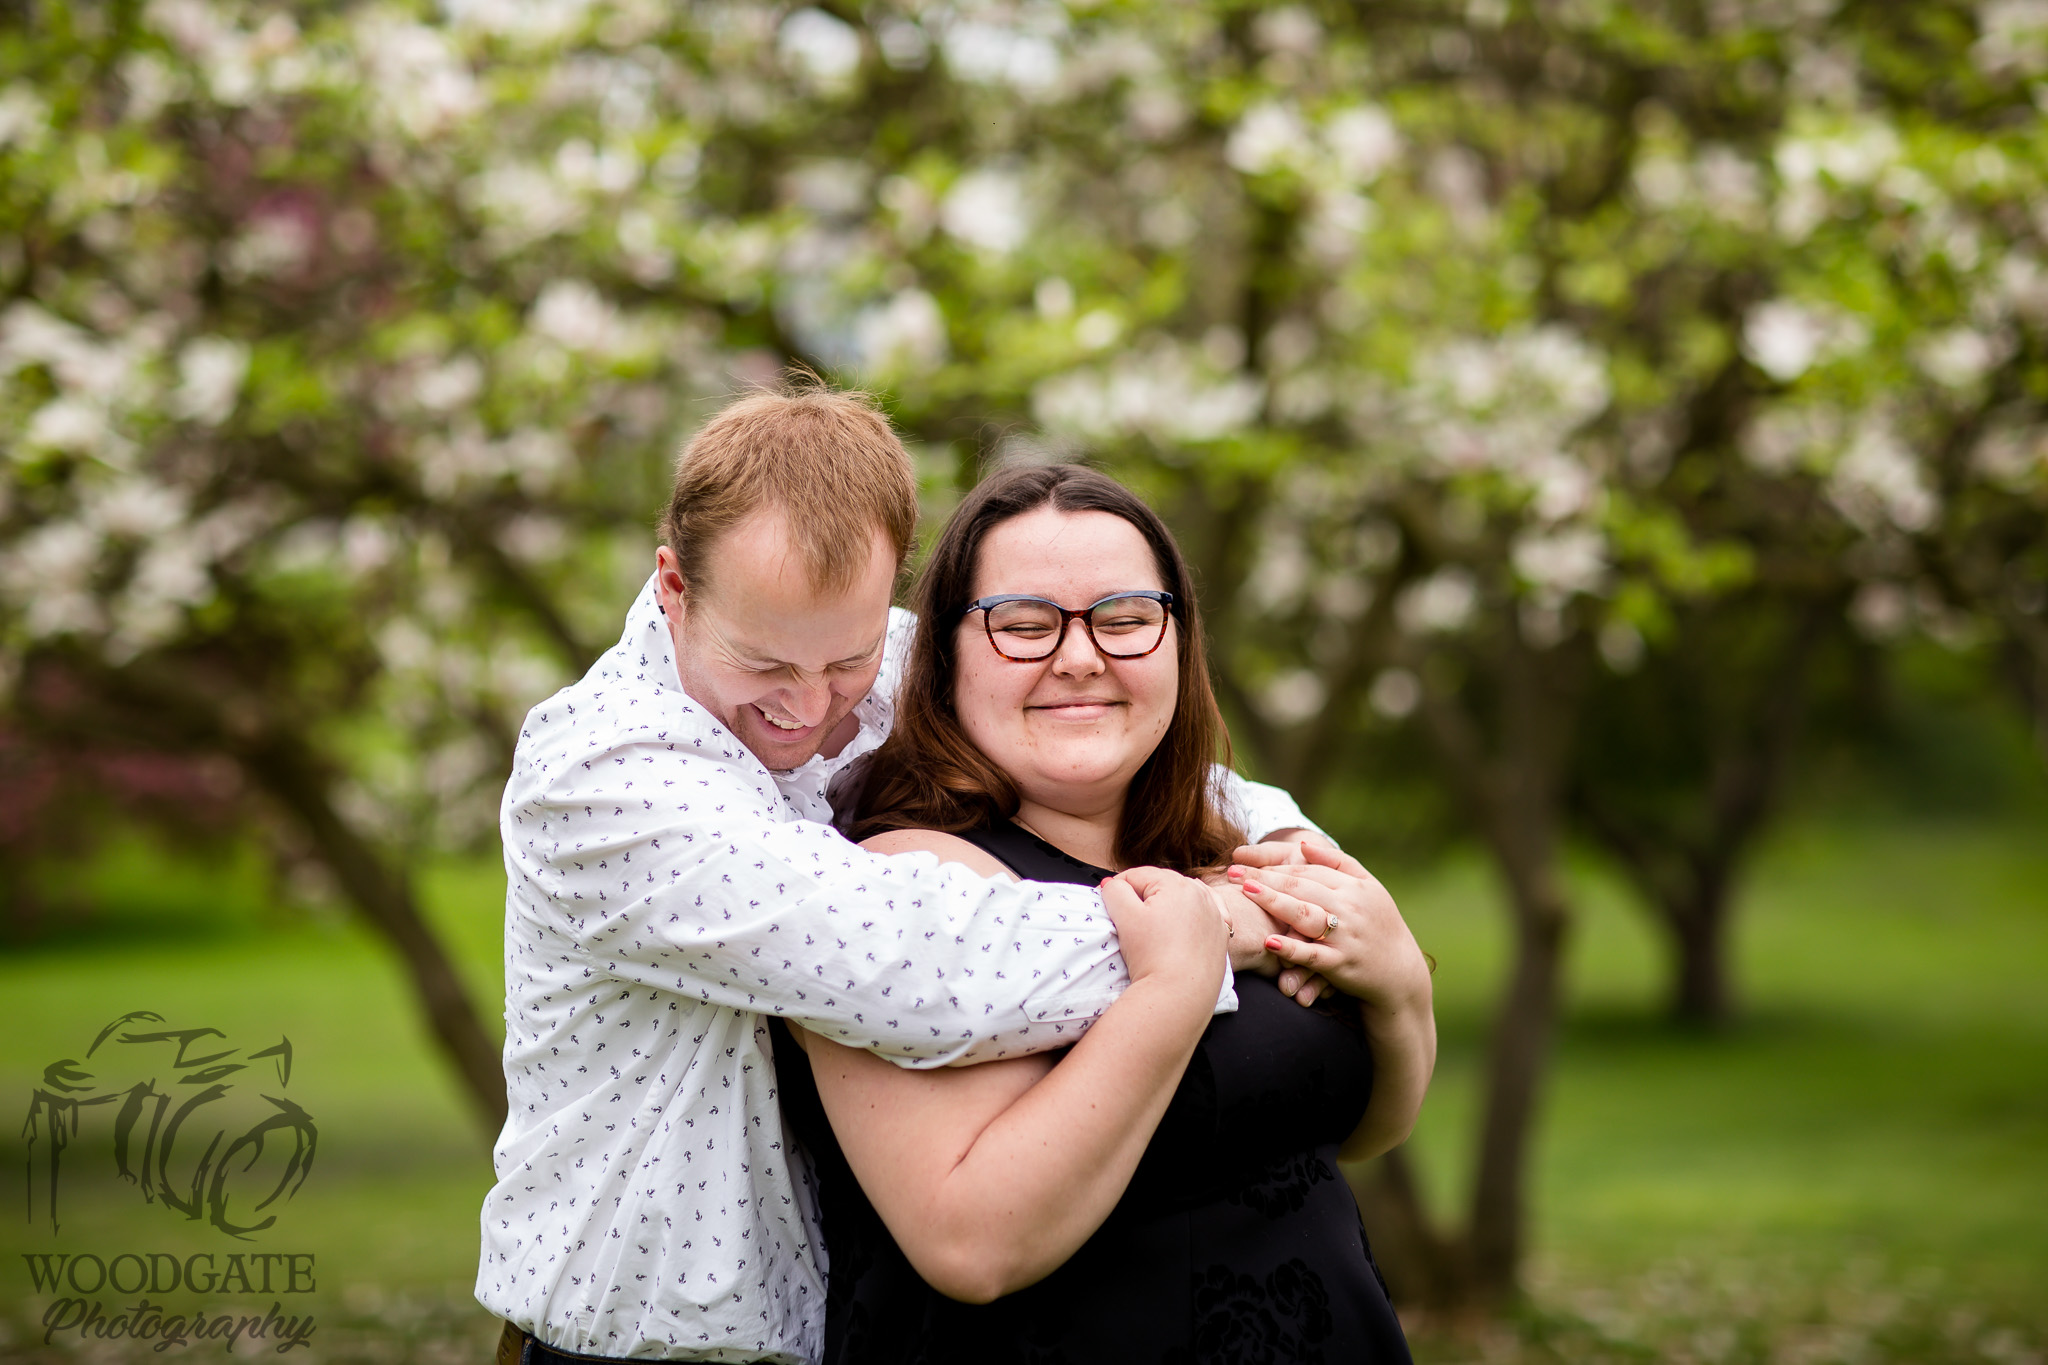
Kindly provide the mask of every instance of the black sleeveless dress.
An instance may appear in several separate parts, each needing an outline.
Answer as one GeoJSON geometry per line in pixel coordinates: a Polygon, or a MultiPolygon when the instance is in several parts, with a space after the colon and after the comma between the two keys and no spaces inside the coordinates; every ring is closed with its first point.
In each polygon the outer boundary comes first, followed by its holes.
{"type": "MultiPolygon", "coordinates": [[[[806,1055],[779,1019],[771,1018],[781,1103],[789,1128],[813,1158],[829,1267],[824,1365],[1083,1364],[1166,1362],[1206,1365],[1407,1362],[1411,1359],[1336,1155],[1369,1101],[1373,1063],[1354,1010],[1302,1009],[1263,977],[1238,976],[1239,1011],[1212,1019],[1126,1192],[1105,1222],[1070,1260],[1042,1281],[987,1305],[960,1304],[929,1287],[909,1264],[860,1188],[827,1121],[806,1055]]],[[[1015,825],[963,835],[1028,879],[1093,885],[1109,873],[1075,860],[1015,825]]]]}

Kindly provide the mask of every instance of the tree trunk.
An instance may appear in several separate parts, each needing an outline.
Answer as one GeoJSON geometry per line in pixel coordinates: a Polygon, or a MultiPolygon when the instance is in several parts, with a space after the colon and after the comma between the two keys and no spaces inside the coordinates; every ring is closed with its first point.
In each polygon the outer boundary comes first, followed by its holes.
{"type": "Polygon", "coordinates": [[[1425,693],[1421,715],[1504,880],[1515,928],[1515,963],[1493,1031],[1481,1134],[1456,1307],[1491,1308],[1514,1296],[1525,1239],[1529,1137],[1554,1036],[1569,912],[1557,865],[1573,707],[1580,661],[1531,650],[1511,633],[1495,677],[1500,686],[1497,736],[1490,750],[1477,721],[1450,698],[1425,693]]]}
{"type": "Polygon", "coordinates": [[[1708,1028],[1724,1028],[1734,1015],[1731,980],[1727,964],[1727,930],[1731,868],[1725,864],[1702,870],[1684,905],[1666,906],[1665,919],[1673,934],[1674,976],[1670,997],[1672,1018],[1680,1024],[1708,1028]]]}
{"type": "Polygon", "coordinates": [[[1470,1277],[1465,1245],[1456,1238],[1438,1233],[1429,1218],[1413,1169],[1413,1159],[1405,1147],[1396,1147],[1354,1175],[1351,1184],[1365,1224],[1371,1231],[1375,1260],[1385,1276],[1394,1302],[1440,1310],[1453,1308],[1465,1298],[1463,1290],[1470,1277]]]}
{"type": "Polygon", "coordinates": [[[296,819],[352,903],[400,954],[435,1037],[492,1137],[503,1126],[508,1110],[500,1047],[489,1037],[443,945],[423,919],[408,880],[388,867],[366,839],[341,816],[313,758],[294,744],[274,738],[243,756],[251,775],[296,819]]]}
{"type": "Polygon", "coordinates": [[[1525,1238],[1528,1141],[1554,1033],[1568,913],[1548,868],[1516,873],[1509,893],[1515,905],[1517,954],[1510,985],[1495,1026],[1470,1226],[1472,1292],[1480,1302],[1496,1303],[1512,1295],[1525,1238]]]}

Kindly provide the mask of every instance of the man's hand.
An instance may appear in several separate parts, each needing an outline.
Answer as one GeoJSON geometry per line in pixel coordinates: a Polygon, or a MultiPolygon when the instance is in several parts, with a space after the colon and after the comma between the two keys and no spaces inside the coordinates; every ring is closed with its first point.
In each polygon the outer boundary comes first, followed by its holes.
{"type": "Polygon", "coordinates": [[[1287,931],[1288,926],[1274,920],[1242,891],[1222,870],[1204,874],[1202,880],[1216,896],[1229,930],[1229,960],[1233,972],[1258,974],[1270,978],[1279,974],[1284,964],[1264,945],[1267,938],[1287,931]]]}

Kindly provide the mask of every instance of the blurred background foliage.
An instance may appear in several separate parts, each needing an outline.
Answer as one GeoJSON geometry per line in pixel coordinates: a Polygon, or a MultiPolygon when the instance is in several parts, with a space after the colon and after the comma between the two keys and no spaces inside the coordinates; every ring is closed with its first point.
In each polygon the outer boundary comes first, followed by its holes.
{"type": "Polygon", "coordinates": [[[1445,1080],[1416,1144],[1354,1177],[1397,1291],[1423,1324],[1519,1314],[1453,1348],[1565,1358],[2038,1359],[2043,1319],[1984,1327],[2048,1270],[2048,1190],[1998,1143],[2043,1148],[2048,1022],[2010,972],[2045,968],[2040,830],[2048,743],[2048,7],[2035,0],[1477,0],[1366,4],[1087,3],[661,4],[651,0],[261,5],[18,1],[0,32],[0,904],[19,980],[128,951],[120,905],[167,905],[152,943],[205,962],[225,923],[290,960],[298,905],[347,916],[395,963],[454,1092],[493,1130],[503,1112],[491,961],[493,811],[521,714],[604,648],[649,564],[651,525],[676,443],[729,392],[800,362],[877,393],[921,460],[932,525],[981,473],[1010,461],[1090,459],[1135,484],[1170,516],[1197,567],[1239,762],[1281,784],[1395,884],[1445,969],[1445,1080]],[[1976,1308],[1878,1258],[1851,1274],[1816,1220],[1784,1273],[1709,1237],[1687,1271],[1616,1230],[1701,1231],[1638,1203],[1580,1207],[1599,1166],[1804,1151],[1817,1114],[1774,1103],[1836,1074],[1834,1117],[1919,1094],[1848,1040],[1886,1017],[1941,1019],[1951,997],[1983,1006],[1970,1027],[1904,1048],[1955,1101],[1948,1123],[1842,1169],[1923,1190],[1886,1214],[1939,1224],[1937,1261],[1994,1224],[1955,1210],[2032,1204],[2033,1240],[1999,1224],[1976,1308]],[[1647,1129],[1637,1108],[1694,1088],[1755,1110],[1713,1145],[1647,1129]],[[1537,1147],[1558,1044],[1564,1065],[1548,1143],[1537,1147]],[[1968,1186],[1971,1134],[1997,1147],[1968,1186]]]}

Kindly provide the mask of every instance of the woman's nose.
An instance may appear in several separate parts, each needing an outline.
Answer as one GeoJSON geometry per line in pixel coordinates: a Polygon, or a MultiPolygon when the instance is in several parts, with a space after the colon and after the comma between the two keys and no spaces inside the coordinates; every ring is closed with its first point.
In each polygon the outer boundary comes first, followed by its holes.
{"type": "Polygon", "coordinates": [[[1069,621],[1064,635],[1054,656],[1054,670],[1062,676],[1090,676],[1104,671],[1106,664],[1084,622],[1078,618],[1069,621]]]}

